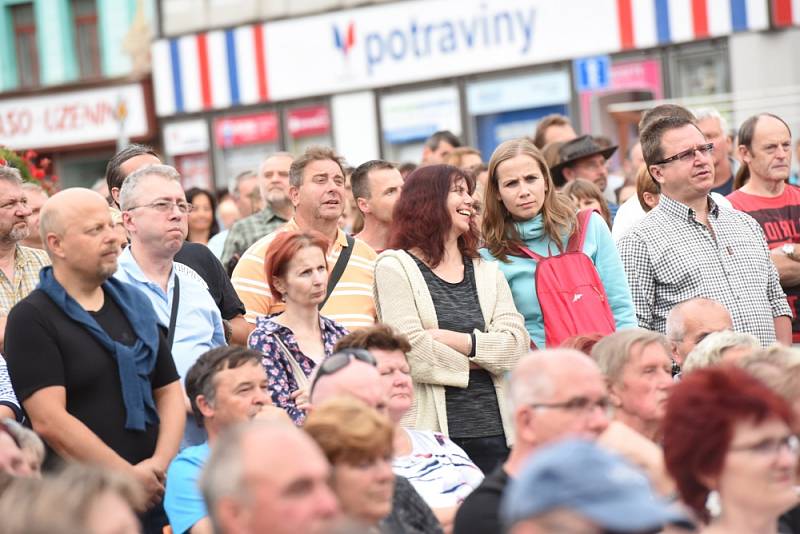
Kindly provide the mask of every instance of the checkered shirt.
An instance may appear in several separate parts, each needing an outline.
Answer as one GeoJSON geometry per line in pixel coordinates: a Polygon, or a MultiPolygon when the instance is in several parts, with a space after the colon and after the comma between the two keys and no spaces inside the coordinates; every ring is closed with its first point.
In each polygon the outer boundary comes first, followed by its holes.
{"type": "Polygon", "coordinates": [[[225,241],[221,259],[222,264],[227,266],[231,259],[235,255],[241,257],[250,246],[263,237],[273,232],[288,222],[267,207],[262,210],[238,221],[233,224],[225,241]]]}
{"type": "Polygon", "coordinates": [[[24,298],[35,289],[39,282],[39,273],[42,267],[50,265],[50,259],[43,250],[17,245],[15,253],[14,278],[12,282],[0,269],[0,315],[6,316],[14,305],[24,298]]]}
{"type": "Polygon", "coordinates": [[[773,317],[792,315],[780,284],[778,273],[770,259],[764,234],[758,223],[746,213],[718,206],[709,196],[709,224],[712,231],[696,219],[694,210],[662,193],[660,203],[643,220],[617,243],[632,293],[639,325],[644,328],[665,333],[666,315],[673,306],[690,298],[705,297],[721,302],[731,314],[735,331],[753,334],[765,346],[776,341],[773,317]]]}

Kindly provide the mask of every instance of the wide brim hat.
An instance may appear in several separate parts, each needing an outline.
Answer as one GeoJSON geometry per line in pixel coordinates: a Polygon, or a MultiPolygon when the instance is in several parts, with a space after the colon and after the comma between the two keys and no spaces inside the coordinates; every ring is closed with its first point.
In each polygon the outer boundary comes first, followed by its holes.
{"type": "Polygon", "coordinates": [[[619,147],[615,145],[607,148],[604,148],[597,144],[590,135],[583,135],[564,143],[559,149],[559,156],[560,160],[558,164],[550,168],[551,175],[556,187],[562,187],[566,182],[562,172],[563,168],[581,159],[599,154],[608,160],[619,147]]]}

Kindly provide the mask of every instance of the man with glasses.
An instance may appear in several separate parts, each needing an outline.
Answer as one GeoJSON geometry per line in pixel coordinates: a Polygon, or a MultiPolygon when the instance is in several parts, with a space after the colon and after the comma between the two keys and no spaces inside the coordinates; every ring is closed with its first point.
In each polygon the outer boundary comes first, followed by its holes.
{"type": "Polygon", "coordinates": [[[763,113],[751,117],[744,121],[739,131],[738,153],[743,163],[737,176],[742,186],[727,197],[734,207],[750,215],[761,225],[771,252],[770,256],[778,272],[794,316],[792,331],[793,343],[800,343],[800,320],[797,313],[797,301],[800,295],[800,230],[797,226],[800,216],[800,188],[788,183],[791,169],[792,149],[791,130],[784,120],[773,114],[763,113]]]}
{"type": "MultiPolygon", "coordinates": [[[[121,253],[116,277],[135,286],[147,296],[156,312],[159,321],[168,331],[168,339],[176,366],[181,379],[199,356],[208,350],[226,344],[221,315],[210,294],[197,276],[175,267],[174,256],[181,247],[188,231],[188,214],[193,207],[187,201],[176,169],[165,165],[149,165],[136,170],[126,178],[120,190],[120,202],[123,212],[123,221],[130,238],[130,245],[121,253]]],[[[191,418],[187,423],[184,445],[196,445],[205,441],[204,433],[191,418]]]]}
{"type": "Polygon", "coordinates": [[[610,404],[603,375],[595,362],[582,353],[568,349],[553,349],[534,352],[521,359],[511,375],[509,383],[509,406],[514,424],[514,445],[507,461],[486,477],[481,485],[465,499],[456,515],[453,534],[495,534],[503,531],[499,516],[501,497],[510,480],[517,477],[526,461],[538,448],[572,435],[596,440],[609,425],[608,411],[610,404]]]}
{"type": "Polygon", "coordinates": [[[713,146],[689,118],[675,114],[661,117],[649,123],[641,133],[643,155],[651,177],[661,185],[661,203],[617,243],[628,278],[640,327],[665,333],[667,315],[672,307],[690,298],[702,296],[719,301],[732,315],[734,331],[753,334],[765,347],[776,341],[791,343],[791,314],[776,270],[770,259],[763,233],[757,222],[745,214],[720,206],[708,195],[714,183],[713,146]]]}

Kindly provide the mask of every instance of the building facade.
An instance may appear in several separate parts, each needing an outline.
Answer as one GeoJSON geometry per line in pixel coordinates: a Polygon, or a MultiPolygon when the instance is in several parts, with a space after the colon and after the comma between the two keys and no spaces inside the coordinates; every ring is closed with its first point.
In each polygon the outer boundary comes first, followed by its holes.
{"type": "Polygon", "coordinates": [[[149,44],[155,34],[153,19],[156,10],[153,1],[130,0],[0,0],[0,144],[18,150],[32,149],[53,160],[53,172],[60,177],[62,186],[89,186],[103,176],[106,163],[119,144],[131,140],[155,142],[158,138],[149,72],[149,44]]]}

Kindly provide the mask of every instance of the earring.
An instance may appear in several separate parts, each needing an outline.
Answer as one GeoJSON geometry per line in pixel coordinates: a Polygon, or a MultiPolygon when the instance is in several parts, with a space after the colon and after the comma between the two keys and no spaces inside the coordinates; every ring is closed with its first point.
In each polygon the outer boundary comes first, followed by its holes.
{"type": "Polygon", "coordinates": [[[712,519],[717,518],[721,515],[721,502],[719,492],[715,490],[710,491],[706,500],[705,506],[710,515],[712,519]]]}

